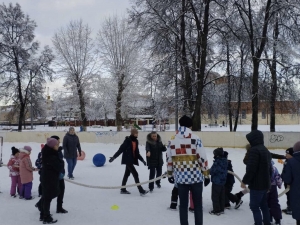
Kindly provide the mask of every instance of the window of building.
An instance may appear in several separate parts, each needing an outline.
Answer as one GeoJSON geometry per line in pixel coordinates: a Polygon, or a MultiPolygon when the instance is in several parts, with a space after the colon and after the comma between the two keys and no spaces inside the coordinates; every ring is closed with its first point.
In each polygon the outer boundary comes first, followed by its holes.
{"type": "Polygon", "coordinates": [[[242,110],[241,115],[242,113],[242,119],[246,119],[246,110],[242,110]]]}
{"type": "Polygon", "coordinates": [[[262,110],[262,119],[266,119],[266,111],[264,110],[262,110]]]}

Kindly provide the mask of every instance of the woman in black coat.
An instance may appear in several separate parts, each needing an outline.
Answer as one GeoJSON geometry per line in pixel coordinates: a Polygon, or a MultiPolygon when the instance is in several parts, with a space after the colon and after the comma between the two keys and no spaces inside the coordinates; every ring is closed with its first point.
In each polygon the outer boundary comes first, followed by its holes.
{"type": "MultiPolygon", "coordinates": [[[[140,183],[139,179],[138,174],[134,166],[135,165],[139,166],[138,161],[139,160],[145,164],[146,166],[146,162],[140,154],[138,146],[138,142],[137,138],[138,136],[138,132],[135,128],[131,130],[131,135],[128,137],[126,137],[123,143],[120,147],[118,151],[114,154],[114,156],[110,158],[109,162],[111,163],[115,159],[121,154],[122,154],[122,159],[121,164],[127,165],[126,166],[124,176],[122,182],[122,186],[125,186],[127,182],[129,176],[132,174],[136,183],[140,183]]],[[[137,187],[141,195],[142,196],[148,193],[148,191],[146,191],[139,185],[137,187]]],[[[126,188],[122,188],[120,193],[123,194],[129,194],[131,193],[126,190],[126,188]]]]}
{"type": "Polygon", "coordinates": [[[50,214],[50,206],[52,199],[59,195],[59,178],[62,168],[62,163],[60,158],[58,154],[59,142],[54,138],[48,138],[47,143],[44,147],[42,151],[42,167],[43,167],[41,179],[42,185],[42,200],[41,198],[42,206],[41,215],[40,219],[43,218],[43,223],[46,224],[56,223],[58,220],[54,220],[50,214]]]}
{"type": "MultiPolygon", "coordinates": [[[[153,131],[147,135],[146,148],[146,152],[148,169],[150,170],[149,179],[150,180],[154,179],[156,173],[156,177],[160,177],[162,173],[163,160],[163,156],[162,152],[164,152],[167,150],[165,146],[162,143],[160,135],[153,131]]],[[[149,183],[149,188],[150,192],[152,192],[154,188],[154,182],[150,182],[152,183],[149,183]]],[[[156,184],[158,188],[161,188],[160,182],[161,181],[157,179],[156,184]]]]}

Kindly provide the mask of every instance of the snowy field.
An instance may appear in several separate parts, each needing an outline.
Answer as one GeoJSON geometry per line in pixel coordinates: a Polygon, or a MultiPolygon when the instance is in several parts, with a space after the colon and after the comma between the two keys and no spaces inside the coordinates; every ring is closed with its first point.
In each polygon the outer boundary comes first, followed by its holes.
{"type": "MultiPolygon", "coordinates": [[[[34,126],[34,130],[23,130],[26,131],[65,131],[67,132],[69,127],[49,127],[48,125],[44,126],[45,125],[41,125],[37,126],[34,126]]],[[[300,130],[300,124],[295,124],[297,125],[276,125],[276,131],[279,132],[299,132],[300,130]]],[[[225,127],[210,127],[206,124],[202,124],[201,130],[204,131],[228,131],[229,133],[229,126],[225,127]]],[[[89,126],[91,127],[87,127],[87,131],[115,131],[118,129],[115,127],[95,127],[89,126]]],[[[238,131],[251,131],[251,125],[238,125],[237,130],[238,131]]],[[[262,131],[270,131],[270,126],[268,125],[260,125],[259,124],[258,129],[262,131]]],[[[17,127],[15,126],[0,126],[0,131],[3,130],[3,131],[13,129],[17,129],[17,127]]],[[[145,129],[141,124],[142,131],[147,131],[147,132],[151,131],[151,125],[147,125],[145,129]]],[[[166,131],[175,131],[175,124],[170,124],[170,129],[166,131]]],[[[77,132],[81,131],[80,130],[79,126],[75,127],[76,132],[77,132]]],[[[127,130],[123,128],[123,131],[127,131],[127,130]]],[[[31,126],[27,126],[28,129],[31,126]]]]}
{"type": "MultiPolygon", "coordinates": [[[[162,189],[155,188],[153,193],[150,193],[143,197],[139,195],[137,188],[128,188],[132,195],[121,195],[118,189],[111,190],[91,189],[79,186],[66,182],[66,189],[63,206],[70,212],[67,214],[56,214],[56,198],[51,205],[51,212],[54,218],[59,219],[57,224],[72,225],[134,225],[138,224],[149,225],[179,225],[179,212],[167,210],[170,204],[171,193],[173,186],[166,179],[162,179],[162,189]],[[111,210],[112,205],[120,206],[118,210],[111,210]]],[[[103,186],[120,186],[125,167],[121,165],[121,156],[112,163],[108,163],[108,158],[113,155],[119,146],[112,144],[103,144],[99,143],[93,144],[82,143],[82,148],[86,153],[86,157],[84,161],[79,161],[74,171],[75,181],[80,183],[103,186]],[[107,159],[105,166],[98,168],[93,165],[92,158],[97,153],[103,153],[107,159]]],[[[34,200],[28,201],[10,197],[10,179],[8,175],[8,169],[5,167],[0,167],[0,190],[3,192],[0,195],[0,218],[1,224],[10,225],[21,224],[28,225],[42,224],[39,220],[39,212],[34,206],[38,200],[37,193],[39,181],[37,172],[34,173],[33,190],[34,200]]],[[[230,225],[234,224],[253,225],[253,221],[252,214],[249,208],[249,195],[244,196],[243,200],[244,202],[240,209],[236,210],[234,209],[226,210],[224,215],[218,216],[210,215],[209,212],[212,208],[211,195],[211,185],[203,189],[204,225],[230,225]]],[[[229,157],[232,161],[234,170],[241,178],[244,175],[245,167],[242,161],[245,151],[244,149],[226,149],[229,153],[229,157]]],[[[12,146],[21,147],[25,145],[29,145],[34,149],[30,157],[34,163],[40,149],[40,143],[4,143],[3,150],[3,159],[4,163],[8,162],[12,146]]],[[[141,181],[146,181],[149,173],[147,167],[140,165],[137,169],[139,173],[141,181]]],[[[283,215],[282,225],[294,225],[295,223],[291,216],[283,215]]],[[[213,161],[212,148],[206,148],[210,166],[213,161]]],[[[235,193],[240,191],[240,185],[237,179],[233,191],[235,193]]],[[[281,207],[285,208],[286,196],[280,198],[281,207]]],[[[194,224],[193,214],[189,212],[189,220],[191,225],[194,224]]],[[[278,171],[282,171],[282,165],[275,161],[278,171]]],[[[134,181],[131,175],[127,184],[132,184],[134,181]]],[[[284,154],[284,150],[276,150],[275,153],[284,154]]],[[[142,154],[145,146],[140,146],[142,154]]],[[[144,185],[144,189],[148,189],[148,185],[144,185]]],[[[165,171],[166,166],[165,164],[162,171],[165,171]]]]}

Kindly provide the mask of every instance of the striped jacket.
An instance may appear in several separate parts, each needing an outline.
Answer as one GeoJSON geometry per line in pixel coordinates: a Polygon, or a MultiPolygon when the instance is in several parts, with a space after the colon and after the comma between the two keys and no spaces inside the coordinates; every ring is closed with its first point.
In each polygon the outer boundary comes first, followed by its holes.
{"type": "Polygon", "coordinates": [[[181,184],[188,184],[199,183],[204,181],[204,176],[209,176],[209,170],[208,163],[205,150],[199,137],[193,134],[189,128],[183,127],[179,127],[178,132],[173,140],[169,141],[167,152],[168,160],[167,159],[168,164],[167,168],[169,176],[174,174],[175,182],[181,184]]]}

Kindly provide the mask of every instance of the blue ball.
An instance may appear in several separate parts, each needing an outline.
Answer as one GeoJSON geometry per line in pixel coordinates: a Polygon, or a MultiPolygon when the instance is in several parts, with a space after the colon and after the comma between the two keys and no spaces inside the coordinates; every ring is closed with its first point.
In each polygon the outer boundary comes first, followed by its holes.
{"type": "Polygon", "coordinates": [[[105,164],[106,160],[106,158],[103,154],[99,153],[95,155],[94,154],[93,160],[93,164],[97,167],[101,167],[105,164]]]}

